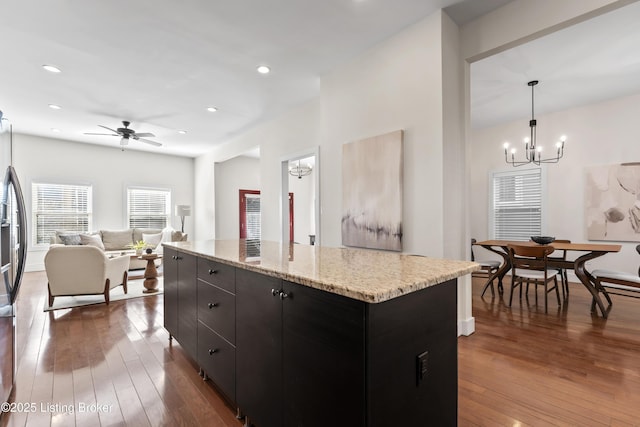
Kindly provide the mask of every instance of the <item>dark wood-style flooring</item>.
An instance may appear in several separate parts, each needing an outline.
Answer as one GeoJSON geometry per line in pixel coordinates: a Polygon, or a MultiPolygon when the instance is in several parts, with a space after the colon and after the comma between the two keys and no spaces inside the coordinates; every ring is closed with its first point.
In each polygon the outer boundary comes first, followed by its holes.
{"type": "MultiPolygon", "coordinates": [[[[42,272],[26,273],[19,297],[17,322],[19,363],[14,402],[36,403],[38,411],[3,414],[0,420],[0,426],[218,426],[239,427],[233,409],[225,404],[210,383],[203,381],[194,362],[186,356],[177,342],[170,343],[163,327],[162,295],[112,302],[109,306],[101,305],[45,313],[46,277],[42,272]],[[63,405],[77,407],[96,404],[104,411],[65,413],[63,405]]],[[[483,279],[474,279],[473,311],[476,321],[476,334],[459,338],[459,426],[640,426],[640,300],[614,296],[614,307],[607,320],[590,315],[590,295],[578,284],[571,284],[570,300],[558,310],[555,300],[550,300],[549,314],[534,306],[533,297],[508,309],[501,298],[479,297],[483,279]]]]}

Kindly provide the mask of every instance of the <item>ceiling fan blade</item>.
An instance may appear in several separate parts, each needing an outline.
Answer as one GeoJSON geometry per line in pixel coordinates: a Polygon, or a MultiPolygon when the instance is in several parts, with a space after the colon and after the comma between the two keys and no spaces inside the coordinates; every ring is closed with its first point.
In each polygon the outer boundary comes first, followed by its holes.
{"type": "Polygon", "coordinates": [[[135,136],[138,137],[154,137],[156,136],[152,133],[135,133],[135,136]]]}
{"type": "Polygon", "coordinates": [[[97,133],[83,133],[86,135],[94,135],[111,136],[120,136],[116,134],[111,134],[97,133]]]}
{"type": "Polygon", "coordinates": [[[98,125],[98,126],[106,129],[116,134],[118,134],[118,131],[102,125],[98,125]]]}
{"type": "Polygon", "coordinates": [[[163,145],[162,144],[157,142],[141,138],[135,138],[138,140],[145,143],[155,146],[159,147],[163,145]]]}

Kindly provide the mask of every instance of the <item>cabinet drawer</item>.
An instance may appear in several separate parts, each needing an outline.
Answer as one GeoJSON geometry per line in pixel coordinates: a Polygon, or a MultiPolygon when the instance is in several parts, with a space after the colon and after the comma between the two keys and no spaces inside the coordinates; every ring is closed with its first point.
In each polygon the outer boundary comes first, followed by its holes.
{"type": "Polygon", "coordinates": [[[236,372],[235,357],[235,348],[216,333],[200,322],[198,329],[198,363],[205,373],[226,396],[230,400],[235,403],[236,399],[235,370],[236,372]]]}
{"type": "Polygon", "coordinates": [[[203,258],[198,258],[198,278],[212,284],[229,291],[235,294],[235,268],[229,265],[213,261],[203,258]]]}
{"type": "Polygon", "coordinates": [[[235,344],[235,296],[231,293],[198,279],[198,288],[197,315],[199,320],[220,335],[233,344],[235,344]]]}

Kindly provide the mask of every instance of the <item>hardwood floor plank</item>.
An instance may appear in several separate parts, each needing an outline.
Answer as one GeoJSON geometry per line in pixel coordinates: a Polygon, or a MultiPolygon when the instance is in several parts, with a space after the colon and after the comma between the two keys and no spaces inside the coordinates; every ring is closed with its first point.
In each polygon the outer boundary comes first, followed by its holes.
{"type": "MultiPolygon", "coordinates": [[[[198,426],[241,427],[234,411],[216,391],[214,385],[198,376],[198,365],[187,356],[178,342],[172,341],[163,326],[163,296],[159,295],[67,310],[43,313],[46,296],[46,277],[43,272],[26,273],[18,300],[17,333],[18,367],[13,401],[18,402],[41,402],[52,405],[50,410],[35,414],[13,413],[0,415],[0,426],[168,426],[198,426]],[[110,411],[81,414],[55,410],[65,404],[77,406],[79,402],[112,405],[110,411]]],[[[483,279],[473,279],[473,313],[476,324],[476,333],[458,340],[459,399],[458,426],[640,426],[640,368],[640,300],[613,296],[614,306],[607,320],[590,314],[590,294],[579,284],[572,284],[569,302],[556,309],[552,303],[548,314],[535,305],[533,296],[508,308],[503,298],[480,297],[483,279]]]]}

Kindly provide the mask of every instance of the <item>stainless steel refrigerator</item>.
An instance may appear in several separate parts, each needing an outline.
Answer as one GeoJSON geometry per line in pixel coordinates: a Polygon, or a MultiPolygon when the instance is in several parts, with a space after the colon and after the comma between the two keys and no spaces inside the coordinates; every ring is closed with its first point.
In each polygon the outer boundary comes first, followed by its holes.
{"type": "Polygon", "coordinates": [[[24,270],[27,246],[27,231],[26,214],[23,196],[16,172],[11,164],[12,160],[12,131],[11,126],[6,120],[2,120],[0,112],[0,167],[6,170],[2,188],[0,211],[0,388],[2,402],[8,401],[14,385],[16,370],[16,301],[24,270]]]}

